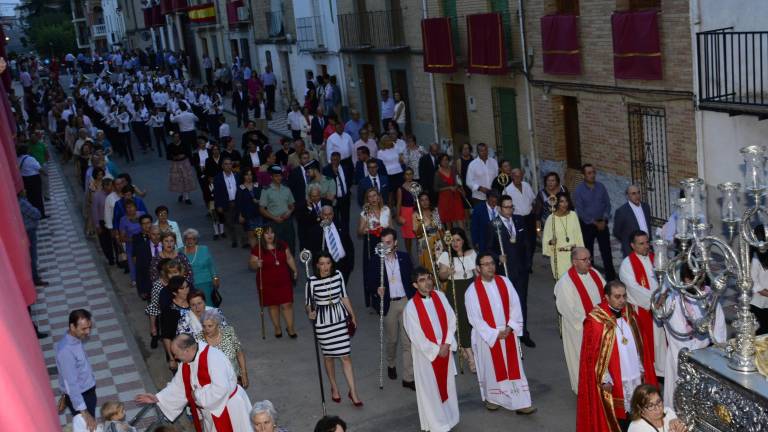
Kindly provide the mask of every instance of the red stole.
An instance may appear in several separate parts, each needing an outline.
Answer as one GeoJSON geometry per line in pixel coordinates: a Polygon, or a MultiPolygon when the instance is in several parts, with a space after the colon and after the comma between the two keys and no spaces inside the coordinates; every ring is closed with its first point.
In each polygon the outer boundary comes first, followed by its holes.
{"type": "MultiPolygon", "coordinates": [[[[495,342],[490,348],[497,382],[501,382],[507,380],[517,380],[521,378],[518,360],[518,355],[515,342],[514,330],[510,335],[502,341],[506,347],[507,357],[505,361],[500,343],[495,342]]],[[[482,281],[481,277],[476,277],[475,284],[479,304],[483,319],[491,328],[496,328],[496,325],[489,299],[482,281]]],[[[510,301],[508,292],[505,284],[502,278],[497,275],[494,279],[503,304],[505,325],[509,320],[509,307],[510,301]]]]}
{"type": "MultiPolygon", "coordinates": [[[[638,325],[645,347],[644,354],[649,356],[652,365],[655,359],[654,321],[653,317],[650,311],[641,307],[637,307],[638,320],[638,325]]],[[[650,285],[646,271],[641,261],[634,251],[628,255],[636,281],[640,285],[646,289],[650,290],[650,285]]],[[[653,252],[649,252],[649,257],[652,263],[654,260],[653,252]]]]}
{"type": "MultiPolygon", "coordinates": [[[[575,286],[585,312],[585,316],[589,314],[594,308],[594,306],[586,288],[574,266],[568,270],[568,274],[575,286]]],[[[589,273],[600,293],[603,289],[602,281],[595,270],[590,268],[589,273]]]]}
{"type": "MultiPolygon", "coordinates": [[[[193,417],[193,423],[197,432],[203,432],[202,426],[198,411],[192,391],[191,382],[191,368],[189,363],[183,363],[182,368],[182,376],[184,384],[186,397],[193,417]]],[[[199,385],[202,387],[209,385],[211,381],[208,369],[208,361],[207,359],[209,346],[207,344],[200,354],[197,375],[199,385]]],[[[226,406],[219,417],[212,415],[213,422],[217,432],[233,432],[233,428],[226,406]]],[[[237,391],[237,386],[234,391],[229,397],[231,398],[237,391]]]]}
{"type": "MultiPolygon", "coordinates": [[[[447,384],[448,376],[448,368],[450,355],[443,357],[437,356],[432,362],[432,366],[442,402],[445,402],[448,398],[447,384]]],[[[418,315],[420,325],[426,338],[431,342],[437,344],[437,341],[432,324],[421,295],[417,293],[413,298],[414,305],[418,315]]],[[[433,301],[437,314],[442,334],[442,340],[439,345],[445,344],[448,331],[447,316],[443,305],[439,297],[434,291],[430,293],[430,297],[433,301]]]]}

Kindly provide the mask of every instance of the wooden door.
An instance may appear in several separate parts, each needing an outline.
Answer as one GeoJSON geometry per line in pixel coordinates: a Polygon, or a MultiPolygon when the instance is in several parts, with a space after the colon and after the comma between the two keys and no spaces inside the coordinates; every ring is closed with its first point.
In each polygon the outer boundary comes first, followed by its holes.
{"type": "Polygon", "coordinates": [[[364,118],[372,124],[377,132],[380,132],[381,128],[378,99],[376,88],[376,80],[375,69],[374,65],[362,64],[359,67],[360,87],[362,92],[363,106],[365,107],[364,118]]]}
{"type": "Polygon", "coordinates": [[[391,83],[392,88],[391,95],[394,99],[394,92],[399,92],[405,102],[406,110],[405,109],[406,127],[406,131],[400,131],[404,133],[410,133],[411,129],[410,112],[409,108],[411,102],[408,93],[407,75],[405,70],[399,69],[394,69],[390,71],[391,83]]]}
{"type": "Polygon", "coordinates": [[[495,96],[494,116],[496,121],[497,141],[497,149],[500,153],[500,157],[509,161],[513,167],[521,167],[516,111],[516,94],[513,88],[497,88],[495,91],[495,96]]]}
{"type": "Polygon", "coordinates": [[[446,99],[448,110],[451,135],[454,147],[454,151],[457,155],[462,144],[470,140],[466,104],[466,100],[464,88],[463,84],[455,84],[449,83],[445,85],[446,99]]]}

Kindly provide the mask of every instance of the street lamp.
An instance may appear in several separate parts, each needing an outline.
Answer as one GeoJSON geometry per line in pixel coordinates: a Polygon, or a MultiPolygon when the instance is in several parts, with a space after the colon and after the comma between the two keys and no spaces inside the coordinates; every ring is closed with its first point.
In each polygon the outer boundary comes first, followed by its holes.
{"type": "Polygon", "coordinates": [[[703,180],[694,178],[681,181],[681,187],[685,192],[685,197],[679,200],[676,238],[680,244],[680,249],[675,256],[669,258],[665,241],[661,239],[652,242],[655,252],[654,272],[660,286],[652,293],[652,310],[655,317],[662,321],[667,321],[674,311],[676,302],[688,298],[698,303],[703,311],[702,317],[695,317],[685,308],[681,308],[686,320],[691,323],[690,330],[683,332],[676,331],[670,326],[666,327],[677,337],[690,337],[695,333],[713,335],[715,315],[719,300],[725,291],[730,280],[736,280],[737,298],[737,318],[732,324],[736,332],[735,337],[729,341],[725,349],[728,356],[728,366],[734,370],[747,373],[756,371],[755,356],[755,332],[757,324],[750,310],[753,283],[750,273],[750,246],[764,251],[768,248],[768,242],[758,240],[754,233],[750,222],[757,215],[768,216],[768,207],[762,206],[762,198],[767,189],[765,171],[766,148],[759,146],[748,146],[740,150],[746,169],[744,189],[751,202],[744,212],[740,213],[738,195],[742,188],[739,183],[729,182],[718,185],[722,197],[721,220],[728,233],[728,241],[710,234],[711,225],[704,223],[703,211],[706,201],[703,195],[703,180]],[[685,282],[679,272],[685,263],[694,273],[694,281],[685,282]],[[700,287],[707,276],[712,281],[710,291],[700,287]],[[674,301],[666,301],[670,290],[679,294],[674,301]]]}

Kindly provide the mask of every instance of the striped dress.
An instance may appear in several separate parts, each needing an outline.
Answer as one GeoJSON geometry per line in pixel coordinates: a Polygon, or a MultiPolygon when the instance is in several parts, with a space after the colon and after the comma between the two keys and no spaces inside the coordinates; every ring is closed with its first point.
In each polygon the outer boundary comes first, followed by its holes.
{"type": "Polygon", "coordinates": [[[321,279],[314,276],[307,280],[305,298],[306,305],[314,305],[317,313],[315,327],[318,340],[324,356],[329,357],[342,357],[350,354],[350,340],[346,320],[349,314],[341,301],[347,294],[343,277],[337,270],[333,275],[321,279]]]}

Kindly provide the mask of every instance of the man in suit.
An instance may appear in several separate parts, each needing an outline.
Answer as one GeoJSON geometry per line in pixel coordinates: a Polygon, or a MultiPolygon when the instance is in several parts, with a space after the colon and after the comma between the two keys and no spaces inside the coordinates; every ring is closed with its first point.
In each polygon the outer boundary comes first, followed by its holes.
{"type": "Polygon", "coordinates": [[[355,164],[354,180],[357,185],[364,177],[368,176],[367,161],[369,160],[373,160],[377,162],[379,176],[388,177],[386,169],[382,160],[370,156],[370,148],[363,146],[356,149],[357,160],[355,164]]]}
{"type": "Polygon", "coordinates": [[[223,171],[223,162],[224,158],[222,157],[220,148],[216,145],[212,145],[209,150],[209,156],[205,162],[204,172],[207,177],[215,178],[219,174],[223,171]]]}
{"type": "Polygon", "coordinates": [[[316,115],[312,118],[310,126],[310,132],[311,142],[316,148],[320,148],[323,144],[324,140],[324,131],[328,123],[326,118],[322,107],[318,106],[316,111],[316,115]]]}
{"type": "MultiPolygon", "coordinates": [[[[136,285],[139,296],[144,300],[149,300],[152,288],[152,282],[150,278],[150,263],[153,256],[151,245],[153,244],[152,223],[152,215],[144,214],[138,218],[141,229],[140,233],[133,235],[132,240],[132,258],[136,272],[136,285]]],[[[156,234],[154,244],[159,243],[159,226],[156,234]]]]}
{"type": "Polygon", "coordinates": [[[525,217],[518,215],[514,215],[514,207],[512,198],[508,195],[502,195],[499,201],[497,218],[502,224],[498,232],[493,223],[489,223],[486,228],[485,240],[488,249],[498,256],[503,268],[507,269],[509,273],[505,275],[513,284],[520,301],[523,318],[523,334],[520,338],[520,342],[531,348],[536,346],[534,342],[530,337],[527,327],[527,295],[529,275],[531,266],[529,258],[531,245],[529,239],[525,217]]]}
{"type": "Polygon", "coordinates": [[[487,228],[491,220],[497,217],[499,210],[497,205],[498,201],[498,193],[495,191],[490,191],[487,195],[486,201],[477,203],[472,209],[470,225],[471,234],[475,249],[479,253],[485,252],[489,247],[486,241],[487,228]]]}
{"type": "Polygon", "coordinates": [[[649,242],[652,240],[652,236],[650,212],[650,208],[648,204],[641,201],[641,195],[640,188],[635,185],[630,185],[626,191],[628,201],[616,210],[614,217],[613,236],[622,244],[622,252],[624,257],[628,256],[632,250],[630,245],[631,241],[630,237],[632,233],[639,230],[648,234],[649,242]]]}
{"type": "Polygon", "coordinates": [[[354,268],[354,246],[351,238],[348,232],[342,229],[336,224],[335,219],[334,208],[329,205],[324,205],[321,210],[321,220],[328,224],[322,231],[316,241],[319,241],[320,249],[325,249],[330,253],[336,265],[336,267],[342,274],[347,283],[354,268]]]}
{"type": "Polygon", "coordinates": [[[363,178],[359,183],[357,193],[358,204],[362,207],[364,202],[366,192],[373,187],[378,190],[385,201],[388,194],[388,180],[386,177],[379,175],[378,171],[379,167],[377,161],[373,159],[368,159],[366,163],[368,170],[368,175],[363,178]]]}
{"type": "Polygon", "coordinates": [[[399,338],[402,346],[403,377],[402,386],[415,390],[410,341],[404,330],[403,321],[403,315],[407,302],[416,292],[411,282],[412,276],[412,262],[408,253],[397,250],[397,232],[390,228],[384,228],[381,234],[381,242],[389,248],[390,252],[384,257],[384,285],[380,285],[381,259],[371,259],[371,265],[365,275],[366,296],[373,294],[373,306],[376,312],[380,311],[380,303],[383,298],[384,327],[387,369],[389,379],[397,380],[396,361],[397,342],[399,338]]]}
{"type": "Polygon", "coordinates": [[[335,206],[338,210],[335,221],[343,232],[349,233],[350,219],[351,195],[350,188],[352,184],[351,180],[346,171],[341,166],[341,158],[339,152],[332,153],[330,163],[322,168],[322,174],[327,178],[335,181],[336,191],[336,202],[335,206]]]}
{"type": "Polygon", "coordinates": [[[434,190],[433,183],[434,185],[434,177],[438,167],[438,163],[437,159],[439,155],[439,147],[437,143],[432,143],[429,148],[429,152],[420,158],[418,165],[419,182],[424,190],[430,194],[430,198],[432,202],[437,202],[436,199],[437,195],[434,190]]]}
{"type": "Polygon", "coordinates": [[[320,225],[321,217],[321,209],[324,204],[328,204],[327,201],[322,199],[320,186],[316,185],[309,185],[307,191],[307,198],[303,205],[297,208],[296,213],[296,217],[299,239],[300,248],[309,250],[314,254],[321,250],[322,229],[320,225]]]}
{"type": "Polygon", "coordinates": [[[287,185],[293,195],[296,208],[300,208],[303,207],[306,200],[307,186],[310,181],[309,173],[305,167],[310,161],[310,157],[309,153],[305,151],[299,155],[299,165],[291,170],[288,176],[287,185]]]}
{"type": "MultiPolygon", "coordinates": [[[[214,177],[214,203],[220,221],[224,223],[225,232],[232,240],[231,248],[235,248],[238,246],[236,229],[238,225],[236,203],[237,188],[239,181],[232,169],[232,162],[229,158],[222,159],[222,171],[214,177]]],[[[243,247],[249,247],[245,243],[243,247]]]]}
{"type": "Polygon", "coordinates": [[[205,168],[208,157],[209,159],[208,141],[206,137],[202,135],[197,137],[197,148],[193,152],[191,158],[191,163],[195,171],[197,180],[202,192],[207,186],[205,168]]]}
{"type": "Polygon", "coordinates": [[[237,81],[235,85],[235,88],[232,94],[232,107],[236,114],[238,128],[248,123],[249,121],[248,114],[250,98],[247,89],[243,87],[241,82],[237,81]]]}

